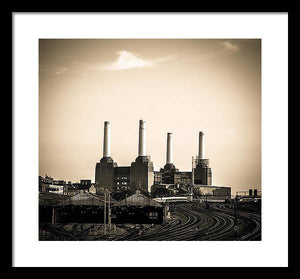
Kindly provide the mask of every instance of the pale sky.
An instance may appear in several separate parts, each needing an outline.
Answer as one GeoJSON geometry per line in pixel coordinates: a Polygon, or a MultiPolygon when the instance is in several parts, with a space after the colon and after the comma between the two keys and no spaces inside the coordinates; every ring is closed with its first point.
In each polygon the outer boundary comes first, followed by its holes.
{"type": "Polygon", "coordinates": [[[130,166],[137,156],[138,150],[138,125],[140,119],[146,120],[147,152],[154,164],[154,169],[158,170],[165,165],[167,133],[172,131],[174,143],[174,164],[181,171],[191,171],[192,156],[197,156],[199,131],[203,131],[205,136],[205,153],[210,162],[213,174],[213,185],[232,187],[232,193],[253,188],[261,189],[261,41],[252,39],[246,40],[224,39],[220,40],[202,39],[167,40],[155,39],[136,40],[132,39],[107,40],[103,39],[63,40],[42,39],[39,45],[39,64],[40,68],[39,87],[39,172],[43,177],[46,173],[56,179],[76,182],[82,179],[90,179],[94,181],[96,163],[102,158],[104,121],[111,121],[111,156],[119,166],[130,166]]]}

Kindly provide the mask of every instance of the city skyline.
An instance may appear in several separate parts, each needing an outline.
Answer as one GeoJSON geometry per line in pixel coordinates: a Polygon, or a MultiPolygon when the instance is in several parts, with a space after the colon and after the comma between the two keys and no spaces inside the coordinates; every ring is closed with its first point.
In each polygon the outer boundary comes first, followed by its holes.
{"type": "Polygon", "coordinates": [[[110,121],[112,126],[111,145],[111,156],[119,166],[130,165],[138,155],[138,122],[141,118],[146,121],[147,128],[146,139],[146,153],[151,156],[156,171],[166,164],[166,147],[167,133],[172,132],[174,137],[173,158],[175,166],[182,171],[191,171],[192,159],[198,152],[198,133],[203,130],[205,137],[205,153],[210,161],[213,174],[213,185],[228,186],[232,187],[232,192],[254,188],[261,189],[261,75],[260,40],[181,40],[175,39],[169,40],[53,40],[40,40],[39,145],[39,175],[49,174],[54,178],[75,181],[86,179],[94,180],[95,164],[102,157],[103,141],[103,121],[110,121]]]}

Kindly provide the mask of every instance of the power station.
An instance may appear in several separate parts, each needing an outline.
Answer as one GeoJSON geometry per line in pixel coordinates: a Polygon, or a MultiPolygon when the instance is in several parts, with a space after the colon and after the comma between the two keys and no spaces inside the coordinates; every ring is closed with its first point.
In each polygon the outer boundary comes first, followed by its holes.
{"type": "MultiPolygon", "coordinates": [[[[201,130],[199,133],[199,148],[197,156],[192,158],[192,171],[187,171],[183,172],[178,170],[173,163],[173,133],[167,133],[167,139],[166,162],[165,166],[158,171],[154,171],[153,163],[150,157],[146,152],[146,122],[140,119],[139,127],[138,155],[135,160],[130,166],[118,166],[111,156],[111,126],[109,121],[104,121],[103,156],[100,161],[96,163],[95,174],[95,188],[106,188],[112,192],[124,190],[130,190],[134,191],[139,190],[145,193],[151,192],[151,187],[166,185],[166,189],[170,185],[185,185],[207,187],[212,185],[212,172],[209,166],[209,159],[205,158],[204,138],[204,134],[201,130]]],[[[230,187],[223,187],[212,186],[213,190],[221,188],[229,189],[225,192],[231,195],[230,187]]]]}

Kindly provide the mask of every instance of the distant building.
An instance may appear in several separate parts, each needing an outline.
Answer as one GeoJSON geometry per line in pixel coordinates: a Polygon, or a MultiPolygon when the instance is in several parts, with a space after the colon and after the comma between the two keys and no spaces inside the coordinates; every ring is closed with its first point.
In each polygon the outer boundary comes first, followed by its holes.
{"type": "Polygon", "coordinates": [[[91,180],[80,180],[80,184],[82,185],[86,185],[86,186],[90,187],[92,183],[91,184],[91,180]]]}
{"type": "Polygon", "coordinates": [[[195,193],[197,190],[198,195],[209,196],[226,196],[231,197],[231,187],[220,186],[202,185],[194,185],[194,189],[195,193]]]}
{"type": "Polygon", "coordinates": [[[49,185],[53,184],[53,178],[46,175],[45,177],[39,176],[39,192],[47,192],[48,190],[49,185]]]}
{"type": "Polygon", "coordinates": [[[154,182],[154,169],[153,164],[150,160],[150,156],[146,156],[142,155],[136,158],[135,162],[132,162],[130,170],[130,183],[131,181],[130,187],[132,191],[140,190],[145,193],[146,192],[150,192],[152,186],[154,182]]]}
{"type": "Polygon", "coordinates": [[[186,184],[184,185],[191,184],[192,186],[193,182],[192,177],[192,172],[175,172],[174,175],[174,183],[181,184],[186,184]]]}
{"type": "Polygon", "coordinates": [[[261,197],[262,194],[260,190],[256,189],[248,189],[248,191],[240,191],[236,192],[236,196],[240,197],[242,196],[257,197],[261,197]]]}
{"type": "Polygon", "coordinates": [[[194,168],[193,166],[194,176],[194,184],[205,185],[212,185],[212,172],[210,167],[209,166],[209,159],[202,159],[196,158],[194,162],[193,161],[194,168]]]}
{"type": "MultiPolygon", "coordinates": [[[[173,160],[173,133],[167,133],[167,143],[166,162],[165,166],[158,171],[154,171],[153,163],[149,155],[146,155],[146,134],[145,121],[140,120],[139,125],[139,137],[138,156],[130,166],[125,166],[119,167],[115,161],[111,158],[110,145],[110,123],[105,120],[104,127],[103,156],[100,161],[96,163],[95,172],[95,185],[96,189],[107,189],[112,192],[125,191],[131,190],[132,191],[140,190],[144,193],[148,193],[156,189],[163,192],[162,187],[158,187],[159,184],[169,185],[190,186],[195,185],[212,186],[212,171],[209,165],[209,159],[206,158],[204,152],[204,135],[202,131],[199,132],[199,146],[198,155],[192,159],[192,171],[179,171],[175,166],[173,160]],[[153,189],[150,188],[155,185],[153,189]]],[[[171,190],[175,192],[186,189],[185,187],[171,190]]]]}
{"type": "Polygon", "coordinates": [[[96,187],[93,185],[91,185],[88,191],[93,194],[96,194],[97,192],[96,187]]]}
{"type": "Polygon", "coordinates": [[[130,182],[130,167],[126,166],[124,167],[115,167],[114,170],[114,177],[113,190],[116,191],[129,190],[130,188],[131,183],[130,182]]]}
{"type": "Polygon", "coordinates": [[[55,185],[59,185],[63,186],[66,185],[66,181],[62,180],[53,180],[53,184],[55,185]]]}
{"type": "Polygon", "coordinates": [[[91,180],[80,180],[80,183],[76,184],[77,189],[80,190],[88,190],[91,186],[92,185],[91,180]]]}
{"type": "Polygon", "coordinates": [[[56,180],[51,177],[46,175],[45,177],[39,176],[39,192],[46,192],[53,193],[61,195],[72,196],[76,194],[81,190],[88,190],[92,185],[92,181],[87,179],[81,180],[80,179],[80,183],[73,183],[70,181],[67,182],[63,180],[56,180]]]}
{"type": "Polygon", "coordinates": [[[63,195],[64,193],[64,185],[55,185],[53,184],[48,186],[48,191],[49,193],[53,193],[63,195]]]}
{"type": "Polygon", "coordinates": [[[154,181],[154,168],[149,156],[146,155],[146,136],[145,121],[140,120],[139,125],[139,149],[138,156],[134,162],[132,162],[131,166],[120,167],[112,160],[110,153],[110,124],[107,120],[104,124],[104,133],[103,156],[100,161],[101,162],[96,163],[95,174],[95,182],[96,188],[102,189],[106,188],[110,191],[115,191],[113,192],[130,189],[134,191],[139,190],[143,192],[150,192],[150,188],[154,181]]]}
{"type": "Polygon", "coordinates": [[[39,176],[39,192],[50,192],[59,194],[63,194],[65,189],[66,183],[64,180],[55,180],[51,177],[46,175],[45,177],[39,176]]]}
{"type": "Polygon", "coordinates": [[[161,184],[162,182],[162,173],[159,171],[154,171],[154,185],[161,184]]]}
{"type": "Polygon", "coordinates": [[[73,196],[80,192],[81,191],[77,189],[72,187],[68,187],[64,192],[64,195],[69,196],[73,196]]]}

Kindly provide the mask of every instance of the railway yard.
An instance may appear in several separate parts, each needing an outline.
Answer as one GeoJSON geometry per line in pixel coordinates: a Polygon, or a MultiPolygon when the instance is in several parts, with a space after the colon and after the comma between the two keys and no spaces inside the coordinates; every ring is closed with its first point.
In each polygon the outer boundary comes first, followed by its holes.
{"type": "Polygon", "coordinates": [[[107,232],[105,236],[103,224],[85,223],[54,224],[44,223],[40,224],[39,237],[40,240],[103,240],[128,241],[194,241],[198,240],[207,241],[221,241],[236,240],[238,241],[261,240],[261,210],[260,205],[247,203],[238,205],[237,216],[236,215],[233,203],[208,203],[210,204],[195,202],[178,202],[170,205],[171,217],[166,220],[164,224],[111,224],[111,227],[107,227],[107,232]]]}

